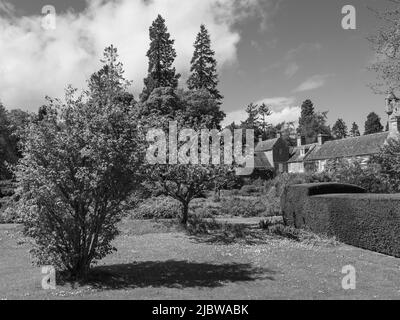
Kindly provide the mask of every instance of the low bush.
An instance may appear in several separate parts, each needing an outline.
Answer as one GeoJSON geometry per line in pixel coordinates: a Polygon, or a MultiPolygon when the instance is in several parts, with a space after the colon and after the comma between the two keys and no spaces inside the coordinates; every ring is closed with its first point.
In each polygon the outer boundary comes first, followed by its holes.
{"type": "Polygon", "coordinates": [[[215,208],[209,207],[204,207],[194,210],[193,214],[198,217],[201,218],[214,218],[214,217],[219,215],[220,211],[220,210],[215,208]]]}
{"type": "Polygon", "coordinates": [[[4,224],[21,223],[22,221],[17,209],[16,208],[15,198],[13,197],[2,197],[4,198],[0,198],[0,224],[4,224]]]}
{"type": "Polygon", "coordinates": [[[292,227],[286,226],[282,224],[274,224],[276,225],[269,226],[267,230],[268,230],[268,233],[272,235],[276,235],[282,237],[297,241],[300,241],[300,236],[301,232],[297,229],[292,227]]]}
{"type": "Polygon", "coordinates": [[[363,165],[360,161],[354,160],[350,162],[346,160],[339,160],[328,163],[326,170],[331,177],[333,181],[341,183],[350,183],[362,187],[372,193],[388,193],[393,192],[390,187],[391,184],[387,182],[385,178],[381,174],[380,166],[376,163],[370,162],[368,166],[363,165]]]}
{"type": "Polygon", "coordinates": [[[245,238],[249,235],[249,231],[245,225],[238,224],[220,223],[213,219],[204,219],[194,216],[189,219],[189,222],[186,230],[189,235],[196,236],[212,236],[214,241],[218,242],[231,243],[236,241],[236,240],[245,238]]]}
{"type": "Polygon", "coordinates": [[[262,186],[248,185],[244,185],[240,190],[239,194],[243,196],[249,196],[257,194],[262,193],[264,189],[262,186]]]}
{"type": "Polygon", "coordinates": [[[266,212],[268,216],[277,216],[281,214],[280,198],[276,187],[273,186],[273,187],[269,189],[269,190],[265,196],[262,196],[263,203],[264,203],[266,208],[266,212]]]}
{"type": "Polygon", "coordinates": [[[173,219],[179,217],[182,210],[179,202],[169,197],[163,196],[156,197],[150,198],[141,203],[137,208],[133,210],[132,218],[137,219],[173,219]]]}
{"type": "Polygon", "coordinates": [[[253,198],[233,197],[229,197],[227,198],[223,198],[221,202],[221,213],[226,216],[254,217],[266,215],[266,208],[265,204],[260,197],[253,198]]]}
{"type": "Polygon", "coordinates": [[[198,235],[209,234],[211,230],[216,230],[221,228],[221,224],[219,223],[214,219],[208,219],[202,218],[196,215],[191,215],[188,221],[188,224],[186,230],[190,235],[198,235]]]}

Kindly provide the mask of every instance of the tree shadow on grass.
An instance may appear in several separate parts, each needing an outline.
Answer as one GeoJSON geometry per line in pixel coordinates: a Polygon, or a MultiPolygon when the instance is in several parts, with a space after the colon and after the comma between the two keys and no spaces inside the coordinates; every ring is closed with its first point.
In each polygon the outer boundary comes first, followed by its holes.
{"type": "Polygon", "coordinates": [[[254,281],[261,279],[274,280],[273,275],[277,273],[269,269],[259,268],[255,268],[249,264],[218,264],[200,263],[170,260],[171,261],[149,261],[107,266],[101,266],[93,268],[88,279],[87,284],[99,289],[122,289],[152,287],[184,288],[191,287],[218,287],[223,285],[228,282],[254,281]]]}

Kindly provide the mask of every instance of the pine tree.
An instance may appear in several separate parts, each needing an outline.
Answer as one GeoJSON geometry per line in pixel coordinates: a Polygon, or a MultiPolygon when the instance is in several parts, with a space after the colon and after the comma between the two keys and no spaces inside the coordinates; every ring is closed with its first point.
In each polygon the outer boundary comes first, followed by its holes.
{"type": "Polygon", "coordinates": [[[338,119],[332,128],[332,134],[335,139],[343,139],[347,137],[348,135],[348,131],[347,126],[344,121],[343,119],[338,119]]]}
{"type": "Polygon", "coordinates": [[[299,119],[298,135],[299,134],[306,138],[306,143],[314,143],[317,139],[318,134],[322,134],[331,137],[331,132],[330,128],[326,125],[327,117],[327,112],[315,112],[314,106],[311,100],[307,100],[302,103],[301,109],[301,115],[299,119]]]}
{"type": "Polygon", "coordinates": [[[350,136],[352,137],[356,137],[360,136],[360,133],[358,125],[354,122],[353,121],[352,127],[350,131],[350,136]]]}
{"type": "Polygon", "coordinates": [[[174,40],[170,39],[170,34],[169,34],[164,20],[160,14],[149,29],[150,43],[150,47],[147,53],[147,57],[149,58],[148,75],[144,80],[145,86],[140,98],[145,102],[155,88],[166,87],[171,87],[176,90],[178,83],[178,79],[180,78],[180,74],[176,74],[175,67],[172,66],[176,57],[176,50],[173,48],[174,40]]]}
{"type": "Polygon", "coordinates": [[[382,132],[384,128],[382,124],[381,125],[381,120],[379,116],[376,113],[372,112],[368,115],[367,120],[365,123],[365,130],[364,135],[378,133],[382,132]]]}
{"type": "Polygon", "coordinates": [[[314,116],[315,115],[314,106],[311,100],[307,99],[302,103],[301,110],[301,115],[299,119],[299,128],[305,127],[307,124],[309,118],[314,116]]]}
{"type": "Polygon", "coordinates": [[[134,100],[132,95],[127,92],[127,88],[131,83],[124,78],[124,72],[122,63],[118,61],[118,53],[116,48],[112,45],[104,49],[102,61],[103,67],[98,71],[92,74],[88,82],[89,91],[92,97],[96,96],[98,100],[105,104],[108,103],[107,99],[112,99],[116,101],[124,102],[125,105],[130,105],[134,100]]]}
{"type": "Polygon", "coordinates": [[[259,115],[261,118],[261,126],[263,134],[266,138],[267,134],[267,129],[271,129],[271,125],[268,124],[266,118],[272,114],[272,112],[269,106],[268,106],[264,103],[262,103],[259,107],[258,111],[259,115]]]}
{"type": "Polygon", "coordinates": [[[205,26],[201,24],[200,30],[195,41],[194,46],[195,50],[191,62],[191,74],[187,82],[189,90],[205,89],[218,101],[222,100],[223,98],[217,88],[218,83],[217,66],[217,62],[214,57],[215,53],[211,48],[211,42],[209,33],[205,26]]]}

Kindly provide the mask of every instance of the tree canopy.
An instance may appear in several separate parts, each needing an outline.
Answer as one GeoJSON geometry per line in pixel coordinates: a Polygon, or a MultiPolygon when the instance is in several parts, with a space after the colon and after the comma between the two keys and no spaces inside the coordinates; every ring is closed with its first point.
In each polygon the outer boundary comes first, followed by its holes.
{"type": "Polygon", "coordinates": [[[339,118],[335,123],[332,128],[332,134],[335,139],[343,139],[347,137],[348,135],[348,131],[347,126],[343,119],[339,118]]]}
{"type": "Polygon", "coordinates": [[[382,132],[384,128],[382,124],[381,123],[381,118],[374,112],[372,112],[368,114],[367,119],[365,123],[365,130],[364,135],[375,134],[373,133],[378,133],[382,132]]]}
{"type": "Polygon", "coordinates": [[[303,101],[301,108],[301,115],[299,121],[298,134],[299,134],[306,138],[306,143],[313,143],[316,141],[319,134],[323,134],[330,137],[331,135],[331,131],[328,125],[326,124],[327,120],[327,112],[315,112],[314,105],[310,99],[303,101]]]}

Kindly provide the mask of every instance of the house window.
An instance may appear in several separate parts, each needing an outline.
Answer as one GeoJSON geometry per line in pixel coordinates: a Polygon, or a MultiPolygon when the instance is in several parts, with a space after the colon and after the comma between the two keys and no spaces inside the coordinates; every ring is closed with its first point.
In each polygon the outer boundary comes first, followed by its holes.
{"type": "Polygon", "coordinates": [[[305,154],[305,149],[301,149],[300,152],[300,156],[304,156],[305,154]]]}

